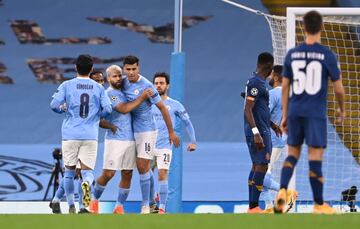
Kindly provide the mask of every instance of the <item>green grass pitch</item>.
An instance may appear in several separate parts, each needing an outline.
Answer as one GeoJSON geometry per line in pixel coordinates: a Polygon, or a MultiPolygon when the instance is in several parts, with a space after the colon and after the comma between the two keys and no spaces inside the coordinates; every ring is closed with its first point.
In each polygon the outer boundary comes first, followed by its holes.
{"type": "Polygon", "coordinates": [[[359,228],[360,222],[360,214],[330,215],[331,216],[304,214],[274,215],[258,215],[236,214],[195,214],[151,215],[137,215],[133,214],[125,215],[112,215],[107,215],[0,215],[0,229],[15,229],[19,228],[26,229],[38,229],[42,228],[53,229],[78,229],[89,229],[94,228],[101,229],[105,228],[138,229],[146,228],[151,229],[158,229],[162,228],[171,229],[188,229],[192,228],[201,229],[223,229],[227,228],[248,229],[256,228],[269,229],[279,229],[283,228],[290,229],[295,229],[299,228],[303,229],[312,228],[317,229],[324,228],[328,229],[337,228],[359,228]]]}

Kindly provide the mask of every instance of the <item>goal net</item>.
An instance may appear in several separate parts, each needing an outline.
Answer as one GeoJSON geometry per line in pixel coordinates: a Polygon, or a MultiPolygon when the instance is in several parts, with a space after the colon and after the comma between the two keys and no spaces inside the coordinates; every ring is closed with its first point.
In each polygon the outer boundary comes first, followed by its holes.
{"type": "MultiPolygon", "coordinates": [[[[327,15],[328,9],[320,8],[318,10],[324,17],[324,27],[321,43],[329,47],[337,56],[341,68],[342,78],[346,93],[346,108],[347,116],[343,125],[335,125],[334,123],[337,104],[331,83],[329,83],[328,94],[328,145],[324,155],[323,168],[323,172],[325,180],[324,193],[324,197],[327,202],[343,211],[350,211],[351,198],[355,196],[350,193],[343,195],[342,192],[354,186],[360,189],[360,72],[360,16],[352,15],[343,8],[338,8],[336,13],[333,13],[334,9],[331,10],[332,15],[327,15]]],[[[263,14],[268,22],[270,26],[275,64],[282,65],[287,49],[304,42],[304,30],[302,22],[302,16],[307,9],[302,8],[294,8],[292,12],[292,17],[289,17],[289,8],[287,18],[278,16],[263,14]],[[294,20],[290,22],[286,20],[294,20]]],[[[302,150],[302,156],[298,163],[296,173],[296,188],[299,193],[296,212],[308,212],[312,210],[312,194],[309,181],[308,171],[307,148],[304,146],[302,150]]],[[[283,159],[287,156],[282,154],[282,158],[276,162],[272,169],[272,174],[275,179],[279,180],[283,159]]]]}

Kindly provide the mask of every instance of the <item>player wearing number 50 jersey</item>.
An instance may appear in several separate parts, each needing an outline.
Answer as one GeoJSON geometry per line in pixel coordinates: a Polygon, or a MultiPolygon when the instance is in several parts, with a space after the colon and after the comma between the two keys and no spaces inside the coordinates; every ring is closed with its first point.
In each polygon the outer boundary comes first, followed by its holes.
{"type": "Polygon", "coordinates": [[[80,55],[76,60],[77,77],[73,79],[63,82],[58,88],[54,95],[50,105],[52,110],[58,113],[65,113],[65,117],[62,126],[62,149],[65,168],[64,186],[70,213],[75,213],[74,200],[74,185],[75,167],[79,161],[81,168],[81,173],[83,180],[82,186],[83,194],[83,203],[86,208],[89,204],[90,200],[90,186],[93,182],[94,178],[93,171],[95,165],[97,153],[97,144],[100,116],[108,114],[112,111],[110,99],[105,92],[104,87],[89,78],[93,65],[93,59],[88,55],[80,55]],[[66,103],[66,109],[63,108],[66,103]]]}
{"type": "Polygon", "coordinates": [[[330,214],[336,211],[323,202],[323,185],[324,179],[322,173],[322,160],[324,149],[327,143],[327,98],[328,80],[331,79],[338,104],[339,105],[337,123],[341,123],[345,117],[344,92],[337,60],[333,52],[326,47],[320,44],[321,38],[321,31],[323,27],[322,17],[317,11],[310,11],[304,15],[303,20],[306,38],[304,43],[292,49],[287,53],[284,64],[283,80],[282,85],[282,106],[283,110],[281,126],[285,132],[288,132],[288,156],[285,161],[282,169],[280,185],[280,190],[277,197],[275,209],[276,212],[284,212],[285,204],[288,198],[286,190],[291,177],[301,152],[301,145],[305,142],[308,146],[309,153],[308,157],[309,161],[309,176],[315,204],[314,207],[314,213],[319,213],[330,214]]]}

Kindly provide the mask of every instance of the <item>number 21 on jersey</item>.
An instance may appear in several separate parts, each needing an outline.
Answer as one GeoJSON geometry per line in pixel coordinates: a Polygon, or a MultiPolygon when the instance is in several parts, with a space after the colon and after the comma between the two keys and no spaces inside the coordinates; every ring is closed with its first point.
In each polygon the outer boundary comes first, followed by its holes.
{"type": "Polygon", "coordinates": [[[292,69],[293,73],[293,92],[295,95],[299,95],[303,93],[304,91],[308,94],[310,95],[314,95],[318,93],[321,89],[322,73],[322,66],[320,62],[318,61],[312,61],[306,65],[306,61],[304,60],[294,60],[291,64],[292,69]]]}

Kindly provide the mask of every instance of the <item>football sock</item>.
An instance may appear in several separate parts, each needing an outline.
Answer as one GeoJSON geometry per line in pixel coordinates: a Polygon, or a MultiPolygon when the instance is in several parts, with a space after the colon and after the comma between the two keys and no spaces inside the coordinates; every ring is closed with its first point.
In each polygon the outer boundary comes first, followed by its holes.
{"type": "Polygon", "coordinates": [[[154,185],[155,183],[153,171],[151,169],[149,170],[150,174],[150,198],[149,202],[150,200],[150,205],[156,204],[155,197],[155,185],[154,185]]]}
{"type": "Polygon", "coordinates": [[[60,202],[60,201],[64,195],[65,194],[64,183],[64,179],[62,179],[56,192],[54,197],[53,198],[52,202],[60,202]]]}
{"type": "Polygon", "coordinates": [[[309,161],[309,174],[310,182],[313,193],[314,200],[316,204],[322,205],[324,203],[323,198],[323,187],[324,179],[322,173],[322,161],[309,161]]]}
{"type": "Polygon", "coordinates": [[[259,200],[260,195],[263,189],[263,183],[265,175],[265,173],[255,171],[253,176],[253,180],[252,191],[250,202],[250,209],[258,206],[259,200]]]}
{"type": "Polygon", "coordinates": [[[142,196],[142,205],[145,206],[149,206],[150,190],[150,173],[149,171],[144,174],[140,174],[140,185],[142,196]]]}
{"type": "Polygon", "coordinates": [[[273,179],[271,174],[270,173],[266,173],[264,180],[263,186],[267,188],[268,189],[276,191],[279,191],[280,187],[280,184],[273,179]]]}
{"type": "Polygon", "coordinates": [[[166,204],[168,193],[168,181],[166,180],[162,180],[164,181],[159,181],[159,187],[160,203],[159,208],[164,209],[165,211],[166,204]]]}
{"type": "Polygon", "coordinates": [[[84,208],[85,208],[83,204],[83,199],[82,201],[83,194],[81,186],[82,182],[82,179],[77,179],[78,189],[78,199],[79,197],[78,201],[79,205],[79,209],[84,208]]]}
{"type": "Polygon", "coordinates": [[[281,190],[283,188],[287,189],[291,178],[295,168],[298,159],[292,156],[288,156],[285,160],[283,166],[281,174],[280,185],[281,190]]]}
{"type": "Polygon", "coordinates": [[[130,189],[119,188],[118,195],[117,199],[116,206],[120,205],[124,205],[125,202],[129,194],[130,190],[130,189]]]}
{"type": "Polygon", "coordinates": [[[64,187],[67,200],[69,206],[74,205],[74,182],[75,170],[73,170],[65,169],[64,183],[64,187]]]}
{"type": "Polygon", "coordinates": [[[103,192],[104,191],[106,186],[99,185],[96,181],[94,187],[94,189],[92,195],[93,193],[93,199],[94,199],[98,200],[101,196],[103,192]]]}
{"type": "Polygon", "coordinates": [[[94,180],[94,177],[93,170],[81,170],[81,174],[83,182],[88,182],[89,185],[93,185],[92,184],[94,180]]]}
{"type": "Polygon", "coordinates": [[[248,186],[249,202],[250,204],[252,191],[252,186],[254,182],[253,179],[254,172],[252,169],[249,174],[248,181],[248,186]]]}

